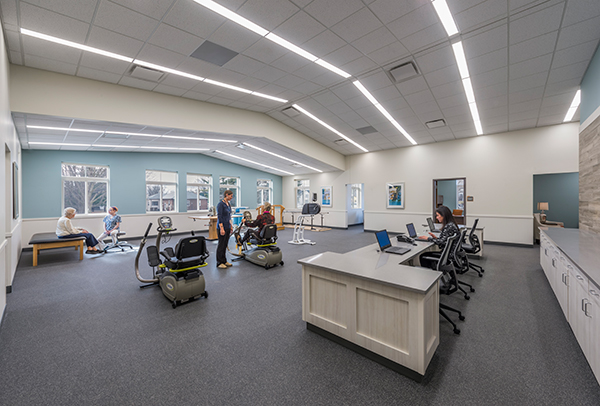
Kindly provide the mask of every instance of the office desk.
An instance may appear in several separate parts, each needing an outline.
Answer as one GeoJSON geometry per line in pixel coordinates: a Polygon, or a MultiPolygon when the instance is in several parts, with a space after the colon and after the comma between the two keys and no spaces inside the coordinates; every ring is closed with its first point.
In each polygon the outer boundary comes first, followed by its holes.
{"type": "MultiPolygon", "coordinates": [[[[484,248],[484,228],[486,227],[478,227],[476,228],[475,229],[475,234],[478,238],[480,242],[481,249],[480,250],[477,254],[472,254],[475,256],[481,257],[483,256],[484,248]]],[[[468,231],[467,234],[467,243],[468,241],[468,236],[472,227],[461,225],[459,225],[459,229],[465,228],[465,226],[468,231]]],[[[422,224],[424,232],[428,232],[429,228],[428,224],[422,224]]],[[[439,223],[435,223],[436,229],[441,229],[441,224],[439,223]]]]}
{"type": "Polygon", "coordinates": [[[439,292],[438,283],[441,273],[427,269],[398,264],[407,261],[430,247],[432,243],[419,243],[406,258],[395,254],[379,253],[375,244],[344,254],[326,252],[299,260],[302,265],[302,316],[309,329],[418,381],[422,379],[439,343],[439,292]]]}

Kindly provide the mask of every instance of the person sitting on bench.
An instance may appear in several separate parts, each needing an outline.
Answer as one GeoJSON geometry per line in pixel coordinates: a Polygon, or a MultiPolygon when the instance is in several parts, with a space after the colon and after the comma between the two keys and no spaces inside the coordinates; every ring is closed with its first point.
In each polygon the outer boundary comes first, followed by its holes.
{"type": "Polygon", "coordinates": [[[111,206],[108,211],[108,215],[104,217],[103,221],[104,225],[104,231],[97,239],[104,248],[103,240],[110,235],[112,239],[113,245],[116,245],[118,240],[117,236],[120,230],[121,218],[117,213],[119,209],[115,206],[111,206]]]}
{"type": "Polygon", "coordinates": [[[76,209],[71,207],[64,208],[64,213],[57,223],[56,233],[59,239],[64,238],[80,237],[81,236],[85,237],[87,248],[86,254],[96,254],[101,252],[97,247],[99,243],[93,234],[89,233],[86,229],[75,227],[71,224],[71,219],[75,218],[76,209]]]}
{"type": "Polygon", "coordinates": [[[249,240],[253,236],[259,240],[260,233],[265,226],[269,224],[274,224],[275,220],[273,216],[270,212],[271,208],[271,204],[267,201],[263,206],[263,214],[259,215],[255,221],[246,221],[245,217],[242,220],[249,229],[248,230],[241,239],[240,244],[242,244],[249,240]],[[249,227],[257,227],[253,229],[249,227]]]}

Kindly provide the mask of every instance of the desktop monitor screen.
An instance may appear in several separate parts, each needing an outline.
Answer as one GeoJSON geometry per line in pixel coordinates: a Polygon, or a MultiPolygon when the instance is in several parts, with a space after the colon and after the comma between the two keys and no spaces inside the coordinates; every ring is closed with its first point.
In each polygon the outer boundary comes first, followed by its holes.
{"type": "Polygon", "coordinates": [[[386,230],[382,230],[375,233],[377,241],[379,245],[381,250],[383,250],[391,246],[391,242],[389,238],[388,234],[386,230]]]}

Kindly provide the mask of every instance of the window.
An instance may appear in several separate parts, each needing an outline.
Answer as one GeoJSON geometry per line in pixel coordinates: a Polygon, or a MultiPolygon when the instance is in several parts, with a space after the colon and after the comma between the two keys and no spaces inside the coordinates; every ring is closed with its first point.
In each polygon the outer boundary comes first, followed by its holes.
{"type": "Polygon", "coordinates": [[[191,174],[187,173],[187,211],[191,211],[208,210],[209,205],[212,200],[212,177],[208,175],[191,174]]]}
{"type": "Polygon", "coordinates": [[[306,203],[310,203],[311,199],[310,198],[310,180],[297,180],[296,183],[296,208],[302,208],[306,203]]]}
{"type": "Polygon", "coordinates": [[[220,198],[222,198],[224,192],[228,189],[233,192],[233,198],[230,202],[232,207],[238,207],[240,204],[240,179],[236,177],[220,177],[219,194],[220,198]]]}
{"type": "Polygon", "coordinates": [[[86,165],[63,163],[61,167],[63,199],[63,210],[67,207],[72,207],[76,209],[78,213],[84,214],[101,213],[107,213],[108,199],[109,168],[106,166],[98,166],[86,165]]]}
{"type": "Polygon", "coordinates": [[[257,206],[262,206],[266,202],[272,203],[273,191],[272,180],[259,179],[257,182],[257,206]]]}
{"type": "Polygon", "coordinates": [[[164,172],[160,171],[146,170],[146,212],[177,212],[177,183],[178,177],[176,172],[164,172]]]}
{"type": "Polygon", "coordinates": [[[352,184],[351,187],[351,208],[354,209],[362,209],[362,184],[352,184]]]}

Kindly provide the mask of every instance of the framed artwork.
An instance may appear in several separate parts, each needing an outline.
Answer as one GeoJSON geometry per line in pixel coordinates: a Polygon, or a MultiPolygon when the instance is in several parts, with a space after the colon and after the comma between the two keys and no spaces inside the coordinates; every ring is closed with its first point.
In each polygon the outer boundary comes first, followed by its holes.
{"type": "Polygon", "coordinates": [[[12,201],[13,209],[13,219],[17,219],[19,216],[19,202],[18,179],[19,179],[18,172],[18,166],[16,162],[12,162],[12,191],[13,197],[12,201]]]}
{"type": "Polygon", "coordinates": [[[398,208],[403,209],[404,207],[405,196],[404,195],[404,182],[400,183],[386,183],[387,201],[387,208],[398,208]]]}
{"type": "Polygon", "coordinates": [[[330,186],[323,186],[321,190],[321,206],[327,207],[331,207],[332,205],[332,187],[330,186]]]}

